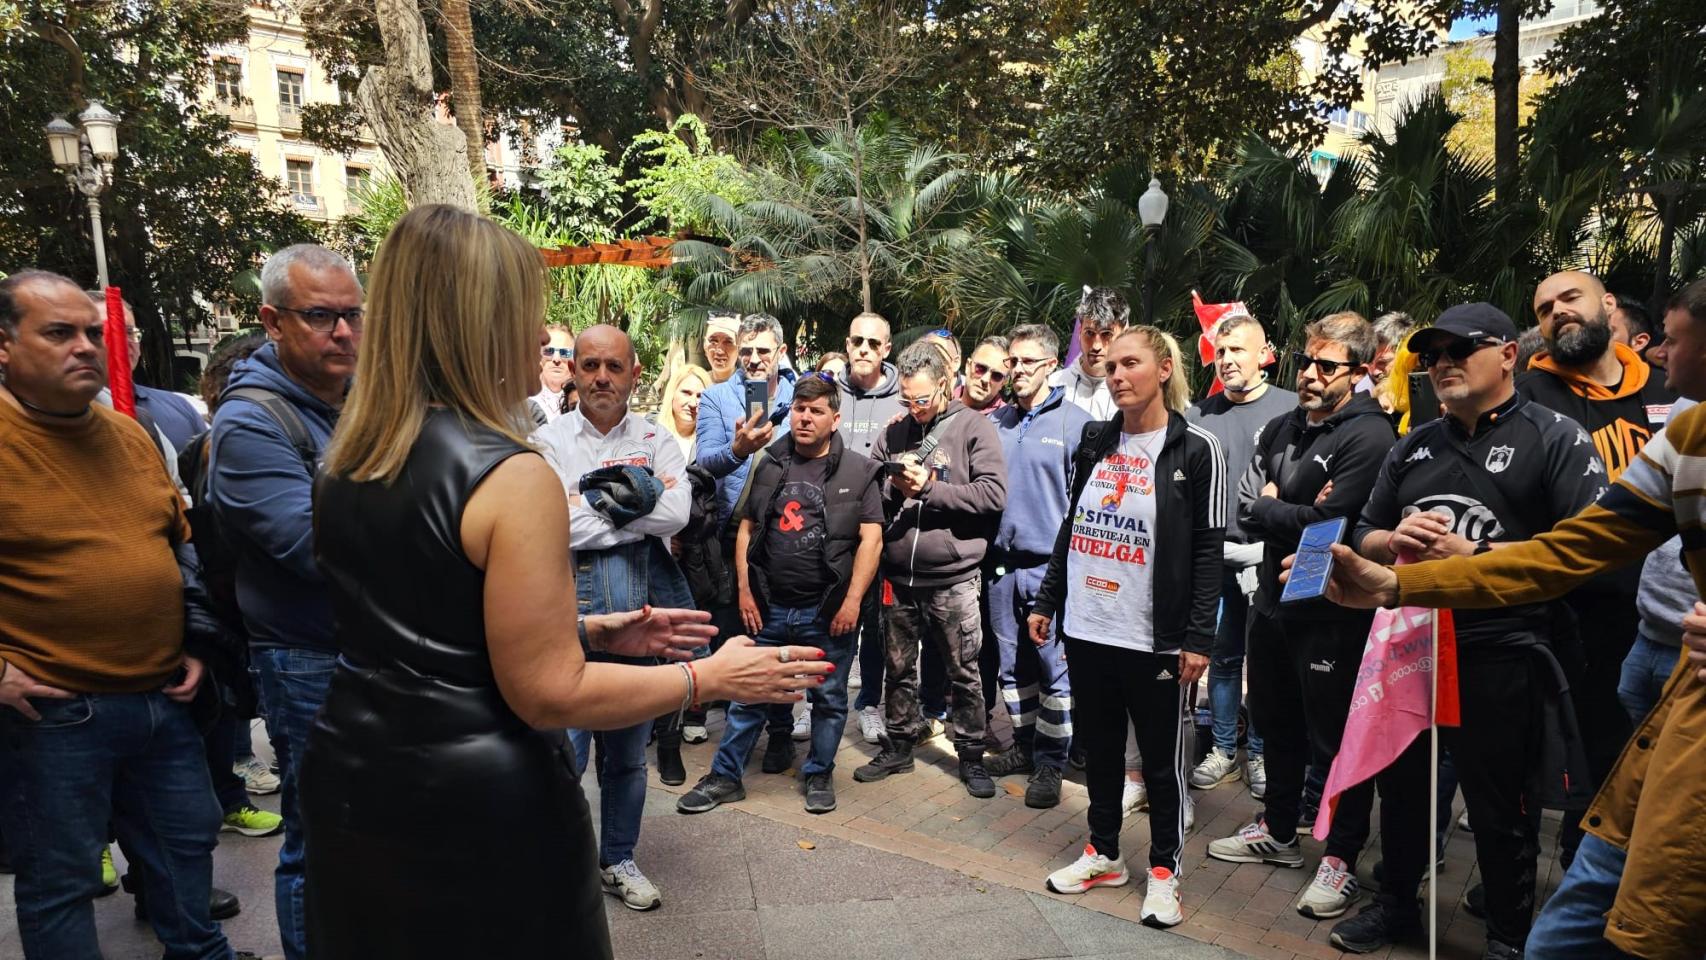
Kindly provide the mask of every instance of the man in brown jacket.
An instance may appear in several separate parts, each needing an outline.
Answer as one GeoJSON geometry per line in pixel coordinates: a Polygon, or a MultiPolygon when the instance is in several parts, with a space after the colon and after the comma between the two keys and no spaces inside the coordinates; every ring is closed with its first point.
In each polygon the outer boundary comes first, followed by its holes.
{"type": "MultiPolygon", "coordinates": [[[[1586,836],[1560,887],[1534,923],[1526,953],[1536,958],[1637,956],[1646,960],[1698,960],[1706,946],[1706,691],[1706,681],[1683,656],[1665,686],[1663,696],[1624,749],[1582,821],[1586,836]]],[[[1488,608],[1553,599],[1594,576],[1639,561],[1679,532],[1696,590],[1706,595],[1706,496],[1706,405],[1683,412],[1649,442],[1599,501],[1537,538],[1488,553],[1390,568],[1362,559],[1347,547],[1334,547],[1335,567],[1329,594],[1336,602],[1354,607],[1405,606],[1488,608]]],[[[1671,300],[1665,313],[1663,351],[1668,386],[1689,399],[1706,399],[1706,281],[1695,281],[1671,300]]]]}

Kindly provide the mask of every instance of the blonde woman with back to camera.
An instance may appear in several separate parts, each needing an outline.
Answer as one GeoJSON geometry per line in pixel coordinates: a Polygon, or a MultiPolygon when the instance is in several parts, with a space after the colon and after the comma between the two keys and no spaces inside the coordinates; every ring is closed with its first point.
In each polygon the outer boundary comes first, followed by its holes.
{"type": "Polygon", "coordinates": [[[557,475],[526,443],[525,401],[536,377],[544,311],[543,265],[535,248],[490,220],[448,206],[416,207],[396,224],[372,263],[364,354],[316,489],[316,556],[333,594],[341,658],[302,764],[302,802],[308,843],[307,925],[315,960],[405,956],[416,958],[611,956],[592,828],[562,730],[620,728],[708,699],[795,701],[831,669],[815,648],[756,649],[748,638],[733,638],[710,659],[646,667],[586,661],[587,648],[680,662],[714,633],[704,613],[654,609],[581,620],[578,640],[567,505],[557,475]]]}

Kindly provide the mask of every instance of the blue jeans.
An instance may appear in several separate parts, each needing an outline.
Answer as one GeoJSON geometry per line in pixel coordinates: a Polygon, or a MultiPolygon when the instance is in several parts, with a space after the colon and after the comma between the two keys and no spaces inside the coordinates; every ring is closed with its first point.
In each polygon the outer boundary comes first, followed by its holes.
{"type": "Polygon", "coordinates": [[[280,766],[282,783],[280,812],[283,819],[284,836],[275,873],[275,902],[282,946],[287,960],[304,960],[307,956],[304,888],[306,872],[302,823],[299,810],[297,759],[304,755],[312,724],[323,703],[337,663],[336,654],[300,648],[256,647],[251,650],[251,671],[255,678],[280,766]]]}
{"type": "Polygon", "coordinates": [[[609,731],[568,730],[568,736],[574,751],[577,778],[585,773],[594,743],[598,753],[596,772],[600,790],[600,822],[599,851],[600,865],[607,867],[632,858],[639,836],[647,787],[646,776],[647,766],[646,747],[654,721],[648,720],[630,727],[609,731]]]}
{"type": "MultiPolygon", "coordinates": [[[[801,770],[805,776],[833,771],[848,712],[847,679],[857,644],[856,632],[832,638],[815,608],[792,608],[769,605],[763,628],[754,639],[758,646],[813,646],[823,649],[835,668],[822,685],[807,692],[812,716],[810,752],[801,770]]],[[[745,764],[770,713],[769,705],[734,702],[728,706],[726,727],[713,762],[712,772],[738,780],[743,778],[745,764]]]]}
{"type": "Polygon", "coordinates": [[[1592,834],[1586,834],[1558,889],[1546,903],[1534,923],[1526,942],[1525,955],[1546,960],[1616,960],[1628,956],[1605,940],[1606,913],[1612,908],[1624,868],[1626,853],[1592,834]]]}
{"type": "Polygon", "coordinates": [[[998,682],[1006,710],[1012,722],[1014,743],[1030,748],[1034,764],[1064,771],[1073,739],[1073,699],[1064,646],[1058,636],[1039,648],[1030,638],[1026,620],[1033,609],[1047,565],[1009,570],[994,577],[989,586],[990,619],[999,650],[998,682]]]}
{"type": "Polygon", "coordinates": [[[861,608],[861,615],[857,633],[859,640],[858,657],[863,683],[853,705],[856,710],[879,706],[883,698],[886,663],[885,619],[881,600],[882,590],[880,577],[867,589],[861,608]]]}
{"type": "MultiPolygon", "coordinates": [[[[1207,682],[1212,720],[1213,746],[1223,754],[1235,756],[1239,706],[1243,698],[1243,679],[1249,602],[1238,583],[1235,571],[1228,568],[1223,571],[1222,596],[1218,626],[1212,646],[1207,682]]],[[[1263,752],[1262,742],[1253,721],[1247,724],[1247,752],[1249,757],[1260,757],[1263,752]]]]}
{"type": "Polygon", "coordinates": [[[41,960],[100,960],[92,900],[102,891],[100,856],[109,838],[109,823],[139,851],[151,922],[168,960],[225,960],[233,954],[218,924],[208,918],[213,852],[222,818],[209,780],[205,748],[186,707],[153,693],[82,695],[66,700],[32,700],[42,719],[31,722],[10,708],[0,708],[0,825],[16,871],[15,902],[24,956],[41,960]]]}
{"type": "Polygon", "coordinates": [[[1657,643],[1638,629],[1635,641],[1623,662],[1617,693],[1619,700],[1636,726],[1641,724],[1660,698],[1663,690],[1681,655],[1680,648],[1657,643]]]}

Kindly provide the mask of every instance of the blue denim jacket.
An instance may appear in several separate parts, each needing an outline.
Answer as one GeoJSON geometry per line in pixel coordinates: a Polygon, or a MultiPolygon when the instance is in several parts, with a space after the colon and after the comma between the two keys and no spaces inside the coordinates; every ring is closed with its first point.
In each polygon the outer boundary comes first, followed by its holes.
{"type": "MultiPolygon", "coordinates": [[[[637,610],[648,604],[659,607],[694,608],[693,598],[686,579],[662,540],[657,537],[647,537],[639,541],[594,551],[577,551],[574,555],[578,612],[581,616],[637,610]]],[[[626,659],[594,654],[593,659],[626,659]]]]}

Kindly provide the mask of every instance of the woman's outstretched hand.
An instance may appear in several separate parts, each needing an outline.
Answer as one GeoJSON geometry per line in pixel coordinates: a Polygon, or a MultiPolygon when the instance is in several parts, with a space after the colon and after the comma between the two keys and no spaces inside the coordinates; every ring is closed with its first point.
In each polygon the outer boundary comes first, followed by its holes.
{"type": "Polygon", "coordinates": [[[711,700],[727,700],[745,702],[791,703],[804,699],[804,692],[823,683],[835,669],[822,649],[805,646],[756,646],[750,637],[738,636],[727,639],[717,653],[694,664],[699,684],[698,698],[701,703],[711,700]]]}
{"type": "Polygon", "coordinates": [[[709,612],[676,608],[656,608],[648,605],[640,610],[586,617],[589,636],[597,650],[630,657],[657,657],[668,660],[691,660],[695,650],[708,644],[717,634],[709,612]]]}

